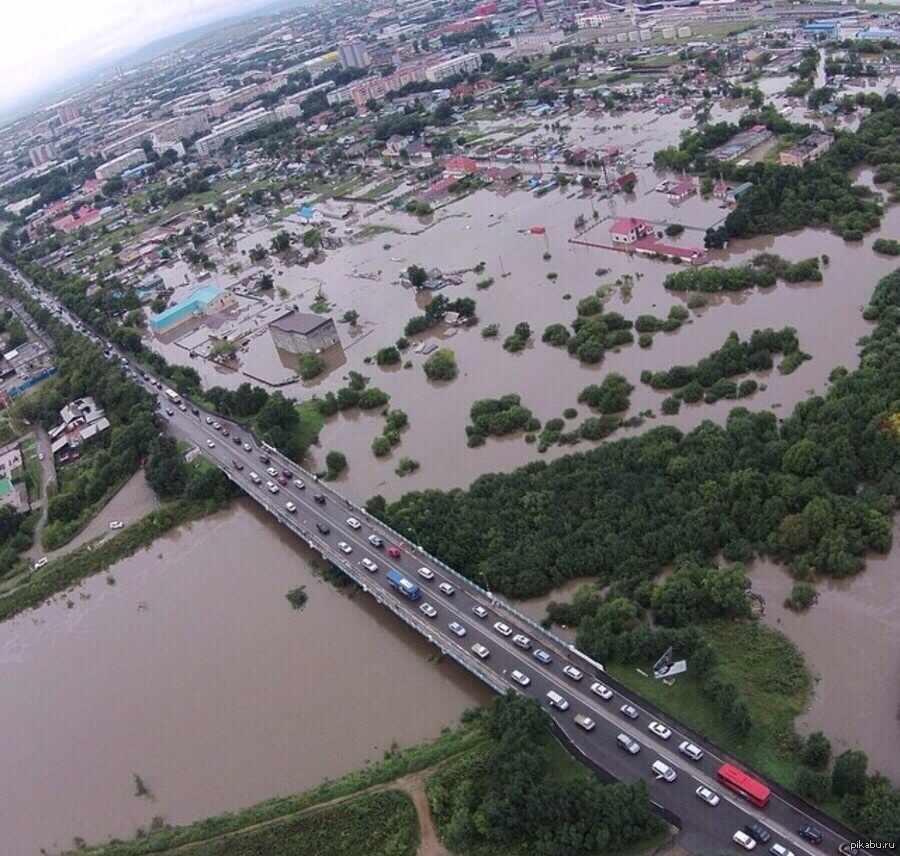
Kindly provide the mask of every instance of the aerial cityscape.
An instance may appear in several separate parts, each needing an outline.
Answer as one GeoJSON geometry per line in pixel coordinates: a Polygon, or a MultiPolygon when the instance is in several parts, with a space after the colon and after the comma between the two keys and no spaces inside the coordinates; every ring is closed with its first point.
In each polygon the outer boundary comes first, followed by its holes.
{"type": "Polygon", "coordinates": [[[289,856],[669,856],[877,854],[900,847],[900,96],[900,5],[841,0],[368,0],[196,3],[71,0],[44,30],[36,9],[11,12],[0,70],[0,695],[0,856],[289,856]]]}

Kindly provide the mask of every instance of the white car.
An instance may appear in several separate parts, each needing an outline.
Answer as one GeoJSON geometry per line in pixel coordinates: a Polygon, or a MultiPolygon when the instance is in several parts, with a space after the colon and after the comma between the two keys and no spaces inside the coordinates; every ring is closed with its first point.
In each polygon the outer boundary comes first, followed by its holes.
{"type": "Polygon", "coordinates": [[[480,643],[477,643],[473,645],[471,650],[481,659],[486,659],[489,655],[489,649],[480,643]]]}
{"type": "Polygon", "coordinates": [[[472,613],[481,619],[487,618],[488,614],[486,609],[478,605],[477,605],[472,608],[472,613]]]}
{"type": "Polygon", "coordinates": [[[357,530],[361,528],[361,524],[359,520],[354,517],[349,517],[346,522],[352,529],[357,530]]]}
{"type": "Polygon", "coordinates": [[[574,718],[575,723],[586,731],[592,731],[595,727],[595,722],[588,716],[581,714],[577,714],[574,718]]]}
{"type": "Polygon", "coordinates": [[[579,681],[583,679],[583,674],[580,670],[575,667],[571,665],[566,665],[563,669],[563,673],[568,677],[574,681],[579,681]]]}
{"type": "Polygon", "coordinates": [[[431,605],[427,603],[424,603],[419,606],[421,612],[429,618],[433,618],[437,616],[437,610],[431,605]]]}
{"type": "Polygon", "coordinates": [[[632,719],[637,719],[639,715],[637,710],[631,705],[625,703],[620,709],[621,713],[628,717],[632,719]]]}
{"type": "Polygon", "coordinates": [[[210,449],[215,448],[215,444],[216,445],[214,441],[210,439],[206,439],[206,444],[210,449]]]}
{"type": "Polygon", "coordinates": [[[109,530],[119,530],[124,528],[124,522],[120,520],[114,520],[109,523],[109,530]]]}
{"type": "Polygon", "coordinates": [[[453,633],[459,637],[462,637],[466,635],[466,628],[458,622],[454,621],[449,624],[449,628],[453,633]]]}
{"type": "Polygon", "coordinates": [[[593,693],[605,700],[610,700],[613,696],[613,692],[603,684],[599,682],[593,682],[590,688],[593,693]]]}
{"type": "Polygon", "coordinates": [[[531,681],[529,677],[522,672],[518,670],[513,670],[510,674],[511,679],[517,683],[524,687],[529,685],[531,681]]]}
{"type": "Polygon", "coordinates": [[[434,577],[434,573],[429,569],[425,567],[420,567],[417,572],[420,577],[427,580],[432,580],[434,577]]]}
{"type": "Polygon", "coordinates": [[[671,730],[662,723],[657,721],[653,721],[648,725],[648,729],[657,736],[664,740],[668,740],[671,736],[671,730]]]}
{"type": "Polygon", "coordinates": [[[346,554],[350,554],[352,552],[352,548],[347,542],[341,541],[337,545],[340,550],[346,554]]]}
{"type": "Polygon", "coordinates": [[[732,840],[746,850],[751,850],[755,848],[757,842],[747,834],[740,830],[738,830],[732,835],[732,840]]]}
{"type": "Polygon", "coordinates": [[[493,627],[496,632],[505,637],[509,637],[512,633],[511,628],[507,624],[497,621],[499,622],[494,623],[493,627]]]}
{"type": "Polygon", "coordinates": [[[251,451],[251,445],[247,443],[243,443],[243,447],[244,451],[251,451]]]}
{"type": "Polygon", "coordinates": [[[701,786],[696,789],[695,793],[697,797],[712,806],[717,806],[721,798],[714,791],[704,786],[701,786]]]}
{"type": "Polygon", "coordinates": [[[368,537],[369,543],[378,548],[383,547],[383,540],[377,535],[373,534],[368,537]]]}
{"type": "MultiPolygon", "coordinates": [[[[778,843],[774,843],[770,849],[770,853],[774,856],[794,856],[793,852],[789,850],[784,846],[778,843]]],[[[839,853],[845,852],[839,848],[839,853]]]]}
{"type": "Polygon", "coordinates": [[[33,568],[36,570],[42,568],[48,564],[48,558],[42,557],[35,562],[33,568]]]}
{"type": "Polygon", "coordinates": [[[518,647],[524,650],[529,650],[531,647],[531,640],[526,636],[522,634],[516,634],[513,638],[513,643],[518,647]]]}
{"type": "Polygon", "coordinates": [[[293,482],[294,487],[300,490],[305,490],[305,483],[299,479],[295,479],[293,482]]]}
{"type": "Polygon", "coordinates": [[[288,500],[285,505],[287,511],[291,513],[296,513],[297,509],[296,505],[292,502],[288,500]]]}
{"type": "Polygon", "coordinates": [[[206,418],[206,422],[208,425],[212,425],[213,423],[213,421],[211,417],[207,416],[206,418]]]}
{"type": "Polygon", "coordinates": [[[274,478],[278,476],[278,471],[273,467],[269,467],[266,471],[268,475],[274,478]]]}
{"type": "Polygon", "coordinates": [[[279,493],[279,487],[271,481],[267,481],[266,486],[270,493],[275,494],[279,493]]]}
{"type": "Polygon", "coordinates": [[[212,421],[212,426],[215,430],[219,430],[221,428],[221,424],[216,421],[212,421]]]}
{"type": "Polygon", "coordinates": [[[683,741],[679,746],[679,752],[685,755],[695,761],[698,761],[702,759],[704,755],[703,751],[697,746],[689,741],[683,741]]]}
{"type": "Polygon", "coordinates": [[[447,596],[451,596],[454,594],[455,590],[454,586],[449,583],[445,582],[439,585],[439,589],[443,594],[447,596]]]}
{"type": "Polygon", "coordinates": [[[367,570],[374,573],[378,571],[378,566],[375,562],[368,558],[363,558],[361,561],[362,566],[367,570]]]}

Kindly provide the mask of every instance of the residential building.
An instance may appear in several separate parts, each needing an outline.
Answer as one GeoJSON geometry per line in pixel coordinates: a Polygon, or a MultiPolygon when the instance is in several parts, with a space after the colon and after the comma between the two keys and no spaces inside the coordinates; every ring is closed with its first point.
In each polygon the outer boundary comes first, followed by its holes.
{"type": "Polygon", "coordinates": [[[160,335],[165,333],[186,322],[200,318],[205,315],[226,310],[234,306],[236,302],[234,295],[215,285],[209,284],[194,290],[183,300],[168,307],[158,314],[151,316],[149,320],[150,326],[155,334],[160,335]]]}
{"type": "Polygon", "coordinates": [[[594,10],[590,12],[576,17],[576,24],[579,29],[592,28],[599,28],[606,22],[612,20],[612,13],[608,11],[594,10]]]}
{"type": "Polygon", "coordinates": [[[54,146],[48,143],[43,143],[29,149],[29,157],[33,166],[37,167],[56,159],[56,152],[54,146]]]}
{"type": "Polygon", "coordinates": [[[222,148],[227,140],[238,138],[251,130],[275,120],[275,113],[262,107],[245,112],[217,126],[208,134],[198,139],[195,144],[196,152],[202,157],[206,157],[222,148]]]}
{"type": "Polygon", "coordinates": [[[16,512],[25,513],[30,509],[27,487],[23,479],[24,469],[23,455],[19,442],[16,440],[0,448],[0,506],[11,506],[16,512]]]}
{"type": "Polygon", "coordinates": [[[61,125],[65,125],[76,120],[80,117],[80,110],[73,104],[62,104],[57,111],[57,117],[61,125]]]}
{"type": "Polygon", "coordinates": [[[641,238],[653,232],[653,228],[652,224],[645,220],[633,217],[616,219],[609,228],[609,233],[614,244],[633,244],[641,238]]]}
{"type": "Polygon", "coordinates": [[[146,154],[142,148],[135,148],[99,166],[95,171],[95,177],[101,181],[105,181],[109,179],[120,175],[131,167],[146,163],[147,159],[146,154]]]}
{"type": "Polygon", "coordinates": [[[345,69],[350,68],[368,68],[372,62],[366,43],[359,39],[353,39],[338,44],[338,57],[341,68],[345,69]]]}
{"type": "Polygon", "coordinates": [[[90,205],[82,205],[72,213],[63,216],[51,222],[52,227],[58,231],[65,233],[69,233],[83,226],[88,226],[92,225],[100,220],[102,216],[99,210],[90,205]]]}
{"type": "Polygon", "coordinates": [[[51,443],[51,451],[58,462],[63,463],[78,457],[77,449],[85,442],[109,428],[110,424],[103,411],[91,397],[84,397],[71,402],[60,410],[61,423],[48,432],[51,443]]]}
{"type": "Polygon", "coordinates": [[[517,32],[509,37],[510,44],[512,48],[512,55],[517,57],[535,55],[540,55],[548,53],[565,40],[565,33],[560,29],[552,30],[539,30],[527,32],[517,32]]]}
{"type": "Polygon", "coordinates": [[[477,53],[469,53],[437,63],[427,68],[425,72],[426,79],[436,83],[456,75],[463,75],[479,69],[481,65],[481,56],[477,53]]]}
{"type": "Polygon", "coordinates": [[[670,185],[667,191],[667,198],[674,201],[680,201],[697,193],[697,185],[690,179],[685,179],[674,183],[670,185]]]}
{"type": "Polygon", "coordinates": [[[289,353],[296,354],[320,351],[340,343],[339,335],[333,320],[327,317],[291,310],[270,323],[269,328],[276,347],[289,353]]]}
{"type": "Polygon", "coordinates": [[[443,163],[445,173],[450,176],[461,177],[475,173],[478,169],[478,164],[473,158],[460,155],[446,158],[443,163]]]}
{"type": "Polygon", "coordinates": [[[196,110],[196,111],[169,119],[153,127],[150,138],[155,147],[159,142],[178,141],[190,137],[195,134],[209,131],[210,126],[208,117],[204,110],[196,110]]]}
{"type": "Polygon", "coordinates": [[[779,154],[779,164],[800,167],[815,160],[830,149],[834,142],[834,136],[830,133],[822,131],[815,131],[779,154]]]}

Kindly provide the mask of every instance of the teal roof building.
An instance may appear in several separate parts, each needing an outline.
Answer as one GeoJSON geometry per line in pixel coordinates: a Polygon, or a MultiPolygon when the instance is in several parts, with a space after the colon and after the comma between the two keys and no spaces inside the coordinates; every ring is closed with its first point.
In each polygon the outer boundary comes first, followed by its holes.
{"type": "Polygon", "coordinates": [[[170,306],[161,312],[150,317],[150,327],[156,333],[170,328],[192,317],[203,314],[204,310],[219,297],[224,294],[223,288],[210,284],[198,288],[191,292],[186,299],[170,306]]]}

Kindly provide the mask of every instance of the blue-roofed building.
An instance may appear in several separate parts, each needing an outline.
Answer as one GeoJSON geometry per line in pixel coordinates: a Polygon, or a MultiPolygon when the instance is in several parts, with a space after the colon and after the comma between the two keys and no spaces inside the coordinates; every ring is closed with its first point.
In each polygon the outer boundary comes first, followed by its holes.
{"type": "Polygon", "coordinates": [[[165,332],[193,318],[199,317],[209,313],[226,309],[234,305],[235,299],[232,294],[213,284],[209,284],[200,287],[191,292],[187,298],[166,308],[161,312],[150,317],[150,326],[153,331],[158,334],[165,332]]]}

